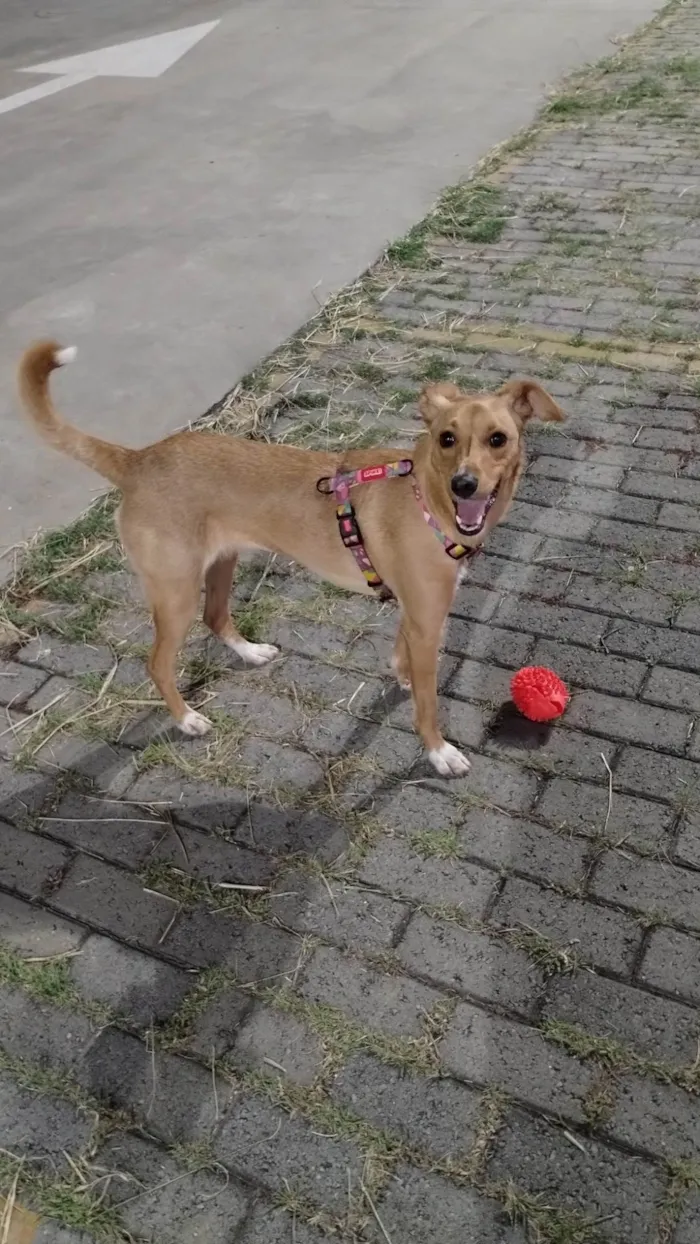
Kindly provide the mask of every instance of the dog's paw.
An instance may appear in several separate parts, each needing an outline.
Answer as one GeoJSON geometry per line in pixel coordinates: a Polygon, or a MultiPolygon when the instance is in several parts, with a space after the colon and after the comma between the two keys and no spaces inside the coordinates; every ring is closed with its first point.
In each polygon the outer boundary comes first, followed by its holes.
{"type": "Polygon", "coordinates": [[[391,659],[391,668],[398,684],[401,689],[407,691],[411,691],[411,681],[408,673],[405,669],[397,660],[395,656],[391,659]]]}
{"type": "Polygon", "coordinates": [[[252,665],[261,666],[273,660],[279,653],[279,649],[273,645],[256,643],[243,640],[229,642],[228,646],[245,662],[252,665]]]}
{"type": "Polygon", "coordinates": [[[465,776],[470,768],[470,762],[466,756],[450,743],[444,741],[439,748],[429,751],[428,758],[435,769],[442,777],[458,777],[465,776]]]}
{"type": "Polygon", "coordinates": [[[199,737],[205,735],[212,727],[211,721],[204,715],[192,709],[188,709],[182,720],[177,723],[181,731],[188,737],[199,737]]]}

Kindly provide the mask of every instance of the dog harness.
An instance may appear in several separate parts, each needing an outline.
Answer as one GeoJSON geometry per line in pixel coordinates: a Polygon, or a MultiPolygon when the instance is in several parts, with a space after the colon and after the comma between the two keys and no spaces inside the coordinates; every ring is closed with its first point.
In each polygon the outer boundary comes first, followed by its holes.
{"type": "MultiPolygon", "coordinates": [[[[336,503],[336,514],[340,535],[343,543],[351,552],[368,585],[376,591],[382,600],[393,599],[393,594],[377,573],[368,556],[355,510],[350,499],[350,490],[353,486],[413,474],[413,460],[403,459],[395,462],[372,466],[349,472],[341,471],[334,476],[321,478],[317,483],[317,490],[323,494],[334,495],[336,503]]],[[[434,532],[449,557],[456,561],[475,556],[481,549],[464,546],[451,540],[441,529],[425,504],[417,482],[413,478],[412,483],[414,495],[421,506],[423,517],[434,532]]]]}

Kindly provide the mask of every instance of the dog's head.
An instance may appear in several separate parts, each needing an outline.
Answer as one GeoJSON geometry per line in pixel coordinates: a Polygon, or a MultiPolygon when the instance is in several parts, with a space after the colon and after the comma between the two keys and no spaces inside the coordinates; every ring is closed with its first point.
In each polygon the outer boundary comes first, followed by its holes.
{"type": "Polygon", "coordinates": [[[487,525],[492,526],[502,518],[512,498],[522,467],[522,433],[529,420],[534,417],[546,422],[563,420],[564,414],[551,396],[534,380],[510,380],[495,393],[464,394],[453,384],[444,382],[426,386],[420,397],[419,407],[430,437],[427,465],[433,490],[454,508],[455,524],[459,533],[468,538],[480,536],[487,525]]]}

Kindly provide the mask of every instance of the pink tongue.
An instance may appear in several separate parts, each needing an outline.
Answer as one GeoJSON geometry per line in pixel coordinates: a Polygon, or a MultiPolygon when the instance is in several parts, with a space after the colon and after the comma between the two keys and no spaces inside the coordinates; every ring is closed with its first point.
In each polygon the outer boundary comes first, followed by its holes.
{"type": "Polygon", "coordinates": [[[466,527],[474,527],[480,524],[484,515],[488,498],[465,500],[458,502],[457,507],[457,514],[462,524],[466,527]]]}

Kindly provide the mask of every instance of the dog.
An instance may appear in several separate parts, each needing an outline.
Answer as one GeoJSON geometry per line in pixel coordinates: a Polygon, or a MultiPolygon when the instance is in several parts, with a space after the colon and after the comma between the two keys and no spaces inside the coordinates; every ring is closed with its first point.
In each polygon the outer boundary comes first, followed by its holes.
{"type": "Polygon", "coordinates": [[[425,426],[407,461],[404,451],[383,447],[353,451],[342,455],[197,431],[181,431],[142,449],[132,449],[86,434],[59,418],[48,391],[51,371],[73,360],[76,351],[48,340],[29,347],[20,361],[18,378],[21,401],[42,439],[105,477],[123,493],[117,527],[128,558],[142,581],[156,631],[148,663],[149,673],[180,729],[188,736],[204,735],[212,723],[186,703],[176,685],[176,657],[198,612],[202,583],[205,588],[204,621],[213,634],[248,663],[261,666],[278,655],[275,646],[246,641],[231,619],[229,600],[237,561],[242,550],[264,550],[285,555],[344,590],[395,597],[400,613],[392,666],[401,686],[412,691],[415,725],[435,770],[444,777],[461,777],[469,770],[469,759],[443,738],[438,724],[437,671],[440,642],[463,566],[509,510],[523,467],[523,431],[530,419],[560,422],[564,413],[544,388],[532,379],[512,379],[493,393],[464,394],[451,382],[425,386],[418,403],[425,426]]]}

